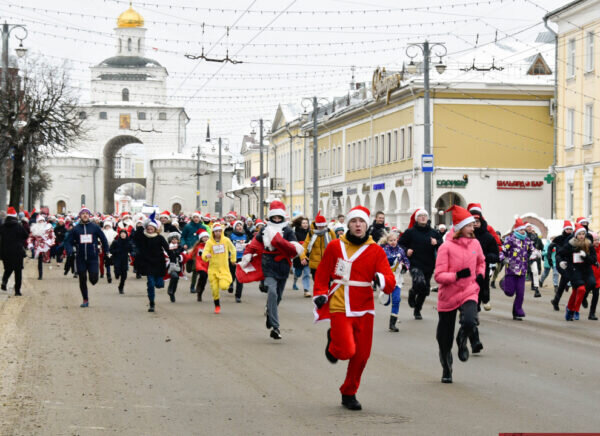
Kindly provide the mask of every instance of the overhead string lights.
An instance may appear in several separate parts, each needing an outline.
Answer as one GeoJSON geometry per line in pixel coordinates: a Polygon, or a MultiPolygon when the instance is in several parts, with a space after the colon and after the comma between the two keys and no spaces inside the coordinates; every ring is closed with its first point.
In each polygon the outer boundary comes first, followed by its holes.
{"type": "MultiPolygon", "coordinates": [[[[197,60],[201,59],[210,62],[224,63],[239,64],[244,61],[231,59],[229,56],[229,32],[230,30],[228,26],[226,32],[227,37],[226,52],[226,56],[223,58],[211,58],[207,57],[204,53],[204,45],[203,41],[201,49],[202,51],[200,55],[194,55],[186,53],[185,57],[192,60],[197,60]]],[[[202,27],[202,41],[204,36],[204,24],[202,27]]]]}

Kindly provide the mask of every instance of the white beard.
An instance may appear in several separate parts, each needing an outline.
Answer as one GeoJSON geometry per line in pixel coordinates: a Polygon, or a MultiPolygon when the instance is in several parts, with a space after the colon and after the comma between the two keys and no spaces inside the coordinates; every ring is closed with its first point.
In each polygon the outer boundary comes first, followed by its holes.
{"type": "Polygon", "coordinates": [[[274,247],[270,244],[277,233],[283,236],[283,230],[288,224],[287,222],[275,223],[268,221],[265,229],[263,233],[263,243],[265,247],[270,250],[274,250],[274,247]]]}
{"type": "Polygon", "coordinates": [[[32,225],[30,230],[31,234],[35,237],[44,237],[46,234],[47,229],[50,224],[43,222],[39,222],[41,223],[36,223],[32,225]]]}

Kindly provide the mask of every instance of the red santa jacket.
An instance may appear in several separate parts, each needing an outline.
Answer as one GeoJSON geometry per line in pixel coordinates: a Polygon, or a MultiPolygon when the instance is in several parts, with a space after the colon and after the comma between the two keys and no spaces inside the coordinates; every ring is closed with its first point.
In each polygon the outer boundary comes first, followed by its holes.
{"type": "MultiPolygon", "coordinates": [[[[343,285],[346,310],[346,317],[357,317],[375,313],[373,290],[371,284],[377,275],[383,293],[390,294],[396,286],[396,280],[383,249],[375,243],[365,244],[358,249],[351,258],[347,256],[345,245],[342,240],[338,239],[329,243],[326,249],[315,275],[314,294],[313,298],[324,294],[328,298],[343,285]],[[349,273],[349,277],[343,277],[349,273]]],[[[329,319],[329,304],[325,304],[321,309],[314,309],[315,321],[329,319]]]]}

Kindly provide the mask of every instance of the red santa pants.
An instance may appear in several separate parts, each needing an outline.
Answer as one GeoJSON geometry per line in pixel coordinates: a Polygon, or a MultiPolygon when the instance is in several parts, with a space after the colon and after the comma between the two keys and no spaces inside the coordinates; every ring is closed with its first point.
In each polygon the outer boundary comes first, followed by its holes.
{"type": "Polygon", "coordinates": [[[567,309],[575,312],[579,312],[581,305],[585,295],[586,290],[585,286],[581,285],[577,289],[573,289],[567,305],[567,309]]]}
{"type": "Polygon", "coordinates": [[[329,348],[329,352],[335,357],[341,360],[349,360],[345,381],[340,388],[341,395],[355,395],[359,387],[362,374],[370,355],[372,345],[374,316],[370,313],[360,317],[348,317],[343,313],[334,313],[330,313],[331,321],[331,342],[329,348]]]}

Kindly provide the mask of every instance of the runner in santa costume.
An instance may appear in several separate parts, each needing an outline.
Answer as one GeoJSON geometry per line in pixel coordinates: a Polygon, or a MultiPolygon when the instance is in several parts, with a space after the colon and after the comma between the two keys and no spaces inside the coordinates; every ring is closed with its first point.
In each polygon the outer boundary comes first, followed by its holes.
{"type": "Polygon", "coordinates": [[[438,295],[438,312],[439,318],[436,336],[439,347],[439,357],[443,370],[442,383],[452,383],[452,356],[451,352],[457,312],[460,311],[460,321],[461,326],[457,334],[458,357],[463,362],[468,360],[469,354],[467,346],[467,338],[471,339],[474,354],[478,353],[483,347],[479,339],[477,327],[477,305],[480,289],[483,285],[486,268],[486,261],[480,243],[475,237],[475,217],[467,210],[459,206],[454,205],[445,212],[452,211],[453,228],[449,231],[445,242],[438,251],[435,269],[435,280],[439,284],[438,295]]]}
{"type": "Polygon", "coordinates": [[[501,283],[501,286],[505,294],[510,297],[515,296],[513,307],[513,319],[520,322],[525,315],[522,307],[524,299],[525,286],[525,282],[527,271],[528,261],[534,249],[533,243],[526,233],[526,224],[521,218],[517,218],[513,228],[513,233],[507,236],[504,241],[500,255],[500,259],[504,262],[506,270],[505,277],[501,283]]]}
{"type": "Polygon", "coordinates": [[[50,251],[55,241],[55,237],[52,225],[46,222],[46,220],[42,214],[37,214],[36,223],[32,225],[30,230],[31,232],[27,243],[29,249],[33,250],[34,256],[38,261],[38,274],[39,272],[38,280],[42,280],[43,272],[43,262],[50,263],[50,251]]]}
{"type": "Polygon", "coordinates": [[[396,284],[395,278],[384,251],[367,232],[370,213],[366,207],[356,206],[347,214],[348,230],[344,236],[329,243],[316,273],[314,287],[315,320],[331,319],[331,327],[327,333],[328,342],[325,351],[326,358],[333,364],[339,360],[349,360],[345,381],[340,388],[342,396],[342,405],[351,410],[361,410],[362,406],[356,398],[361,376],[370,355],[373,334],[374,306],[373,287],[379,287],[386,294],[392,293],[396,284]]]}

